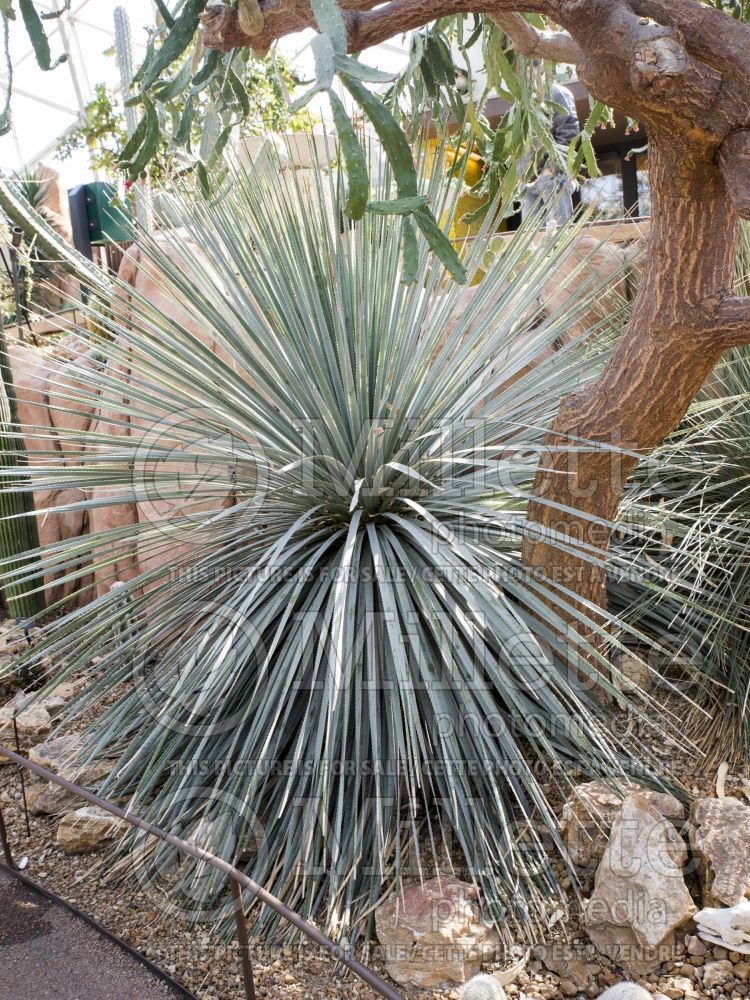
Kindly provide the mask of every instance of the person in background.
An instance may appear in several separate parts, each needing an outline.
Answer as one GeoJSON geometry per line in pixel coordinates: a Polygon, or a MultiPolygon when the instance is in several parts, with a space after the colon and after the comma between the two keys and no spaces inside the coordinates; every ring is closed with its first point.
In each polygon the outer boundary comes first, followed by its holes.
{"type": "MultiPolygon", "coordinates": [[[[523,201],[522,210],[524,216],[538,209],[540,205],[549,206],[545,211],[545,221],[548,225],[552,222],[561,225],[571,217],[573,212],[572,194],[575,189],[575,182],[565,175],[558,165],[544,158],[536,178],[529,182],[523,201]]],[[[565,151],[580,132],[580,125],[573,96],[568,89],[554,82],[552,88],[552,99],[555,105],[551,129],[553,141],[565,151]]],[[[535,158],[539,159],[539,154],[535,154],[535,158]]]]}

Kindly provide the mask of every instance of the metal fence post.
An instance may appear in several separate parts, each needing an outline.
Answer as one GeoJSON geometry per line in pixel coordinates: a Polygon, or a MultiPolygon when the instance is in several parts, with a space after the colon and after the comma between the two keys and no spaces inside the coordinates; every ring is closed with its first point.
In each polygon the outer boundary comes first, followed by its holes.
{"type": "Polygon", "coordinates": [[[7,835],[7,832],[2,811],[2,807],[0,805],[0,839],[6,862],[9,868],[16,869],[7,835]]]}
{"type": "Polygon", "coordinates": [[[233,898],[234,911],[243,972],[244,983],[247,1000],[256,1000],[253,974],[247,928],[242,899],[242,891],[234,879],[230,876],[229,880],[233,898]]]}

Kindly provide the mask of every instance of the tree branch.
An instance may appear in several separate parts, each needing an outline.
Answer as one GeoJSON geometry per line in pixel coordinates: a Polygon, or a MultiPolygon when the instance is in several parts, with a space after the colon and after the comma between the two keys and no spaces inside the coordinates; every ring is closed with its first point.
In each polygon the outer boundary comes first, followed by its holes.
{"type": "MultiPolygon", "coordinates": [[[[348,51],[356,52],[408,31],[418,28],[441,17],[459,13],[487,13],[521,8],[533,12],[543,12],[550,4],[550,0],[449,0],[395,0],[373,11],[380,0],[343,0],[340,4],[347,25],[348,51]]],[[[205,48],[226,51],[247,46],[256,51],[266,51],[276,39],[305,28],[317,26],[308,0],[260,0],[260,9],[264,17],[264,28],[258,35],[249,35],[241,29],[237,9],[222,3],[209,4],[200,16],[203,27],[203,44],[205,48]]]]}
{"type": "Polygon", "coordinates": [[[601,92],[595,95],[616,108],[625,100],[631,105],[656,106],[675,103],[672,95],[677,91],[679,79],[684,77],[691,66],[678,29],[637,17],[626,0],[560,0],[555,19],[569,31],[584,52],[579,64],[579,78],[590,77],[589,67],[593,68],[601,92]]]}
{"type": "Polygon", "coordinates": [[[709,328],[705,331],[708,335],[709,340],[723,351],[750,343],[750,297],[734,296],[726,296],[713,311],[709,328]]]}
{"type": "Polygon", "coordinates": [[[669,25],[679,30],[684,37],[690,53],[696,58],[720,72],[738,75],[746,80],[750,72],[750,27],[731,18],[721,11],[695,0],[632,0],[631,7],[638,14],[669,25]]]}
{"type": "MultiPolygon", "coordinates": [[[[734,87],[722,87],[722,74],[689,51],[681,29],[683,18],[676,16],[684,9],[712,15],[709,22],[717,37],[727,38],[729,62],[739,60],[743,51],[732,39],[732,31],[741,32],[741,37],[750,37],[750,30],[695,0],[392,0],[377,7],[378,0],[340,0],[346,26],[348,52],[356,52],[455,12],[486,14],[496,20],[522,52],[575,62],[580,78],[596,98],[645,122],[652,134],[661,129],[672,135],[679,121],[684,129],[702,130],[701,138],[720,144],[722,138],[734,130],[750,127],[750,103],[747,78],[734,87]],[[520,15],[519,10],[544,14],[563,27],[566,32],[539,32],[520,15]],[[637,12],[642,9],[663,10],[670,14],[662,25],[637,12]],[[669,22],[680,20],[680,27],[669,22]]],[[[264,23],[258,35],[249,35],[240,28],[237,10],[228,4],[210,4],[202,14],[204,47],[226,51],[239,47],[251,47],[256,53],[265,52],[276,39],[304,28],[317,28],[309,0],[258,0],[264,23]]],[[[720,42],[705,41],[705,47],[721,48],[720,42]]]]}
{"type": "MultiPolygon", "coordinates": [[[[493,17],[522,53],[568,62],[585,63],[582,53],[594,54],[593,36],[624,58],[623,42],[629,47],[633,89],[653,96],[671,88],[687,67],[683,42],[691,55],[715,71],[740,76],[745,87],[750,73],[750,28],[697,0],[547,0],[394,0],[374,11],[378,0],[340,0],[347,24],[349,51],[354,52],[442,17],[460,12],[483,13],[493,17]],[[546,14],[567,28],[568,32],[538,32],[517,12],[521,10],[546,14]],[[608,30],[603,34],[602,27],[609,21],[608,30]]],[[[305,28],[317,26],[308,0],[258,0],[265,24],[257,36],[242,32],[236,8],[225,3],[211,3],[200,16],[204,27],[203,41],[206,48],[226,51],[243,46],[262,53],[277,39],[305,28]]],[[[621,79],[615,93],[623,88],[621,79]]]]}
{"type": "Polygon", "coordinates": [[[719,151],[719,164],[728,194],[738,214],[742,218],[750,220],[750,128],[732,132],[724,141],[719,151]]]}
{"type": "Polygon", "coordinates": [[[268,51],[273,41],[286,35],[310,27],[315,27],[315,22],[310,6],[304,2],[291,4],[287,3],[283,0],[267,0],[260,5],[264,18],[264,30],[257,35],[249,36],[241,29],[237,9],[222,3],[209,4],[199,16],[203,28],[202,39],[204,48],[226,52],[236,48],[248,47],[258,52],[268,51]]]}
{"type": "Polygon", "coordinates": [[[492,4],[492,0],[461,0],[460,4],[453,0],[392,0],[388,4],[377,9],[361,12],[345,11],[344,15],[347,27],[349,51],[356,52],[367,47],[377,45],[396,35],[416,29],[433,20],[456,13],[458,6],[462,13],[484,13],[492,4]]]}
{"type": "Polygon", "coordinates": [[[503,32],[509,37],[515,49],[523,55],[569,63],[577,63],[582,55],[580,48],[573,38],[566,32],[539,31],[519,13],[509,11],[492,13],[492,19],[503,32]]]}

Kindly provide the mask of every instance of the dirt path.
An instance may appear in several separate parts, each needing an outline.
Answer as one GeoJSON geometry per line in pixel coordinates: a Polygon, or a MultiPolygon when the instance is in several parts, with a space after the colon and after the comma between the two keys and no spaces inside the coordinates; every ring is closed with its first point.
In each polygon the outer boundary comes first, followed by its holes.
{"type": "Polygon", "coordinates": [[[56,904],[6,873],[0,870],[0,997],[4,1000],[172,1000],[181,995],[157,978],[141,963],[61,905],[56,904]]]}

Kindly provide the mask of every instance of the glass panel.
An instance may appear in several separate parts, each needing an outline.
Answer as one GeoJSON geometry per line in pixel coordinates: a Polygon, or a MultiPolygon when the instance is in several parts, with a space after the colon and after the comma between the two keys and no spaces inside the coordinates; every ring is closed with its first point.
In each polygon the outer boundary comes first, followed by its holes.
{"type": "Polygon", "coordinates": [[[642,153],[635,157],[637,175],[638,191],[639,216],[651,216],[651,197],[650,182],[648,170],[648,153],[642,153]]]}
{"type": "Polygon", "coordinates": [[[601,177],[587,179],[581,186],[581,202],[587,207],[594,206],[594,218],[603,219],[615,219],[625,217],[624,206],[622,170],[621,159],[619,153],[611,153],[599,156],[598,161],[601,177]]]}

